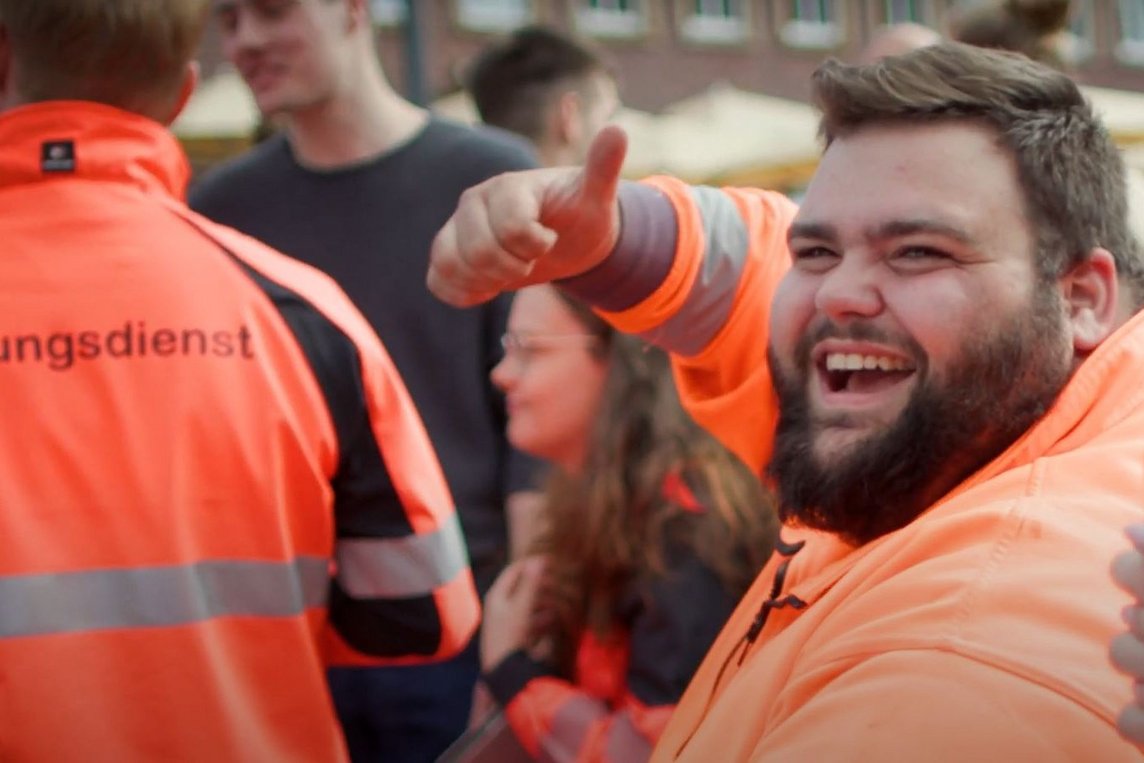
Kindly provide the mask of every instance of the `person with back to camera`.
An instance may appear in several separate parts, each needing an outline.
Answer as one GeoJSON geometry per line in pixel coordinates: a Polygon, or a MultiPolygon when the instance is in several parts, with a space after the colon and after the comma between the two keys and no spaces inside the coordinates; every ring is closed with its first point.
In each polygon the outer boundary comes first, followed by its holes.
{"type": "Polygon", "coordinates": [[[343,761],[347,755],[325,680],[327,659],[415,662],[450,658],[462,649],[477,627],[479,607],[451,497],[421,421],[384,348],[342,291],[323,274],[190,211],[182,200],[190,168],[168,125],[193,91],[197,70],[192,60],[209,7],[200,0],[0,0],[0,397],[6,405],[0,443],[0,760],[9,761],[343,761]]]}
{"type": "MultiPolygon", "coordinates": [[[[540,465],[512,450],[506,439],[504,402],[487,378],[501,355],[499,346],[512,296],[507,294],[475,309],[455,310],[431,298],[423,279],[431,240],[465,189],[501,172],[536,166],[529,144],[503,131],[458,124],[433,115],[402,97],[388,81],[378,56],[368,0],[212,0],[224,54],[244,78],[260,111],[282,127],[277,135],[198,179],[190,191],[191,206],[211,219],[236,228],[331,275],[359,307],[388,348],[425,423],[456,503],[479,591],[484,592],[528,532],[535,511],[535,484],[540,465]]],[[[422,763],[435,758],[464,729],[478,669],[475,643],[456,658],[442,664],[376,668],[340,666],[329,674],[335,702],[355,760],[422,763]]]]}
{"type": "Polygon", "coordinates": [[[490,590],[480,646],[484,681],[524,749],[539,761],[566,755],[582,761],[645,761],[692,674],[732,609],[771,553],[778,533],[777,516],[756,475],[692,421],[680,406],[665,353],[617,332],[586,307],[546,285],[521,290],[510,313],[505,359],[493,370],[493,381],[506,392],[510,415],[508,434],[518,448],[552,462],[556,471],[545,493],[545,525],[532,555],[506,570],[490,590]]]}
{"type": "Polygon", "coordinates": [[[471,191],[436,240],[428,278],[431,288],[450,303],[467,304],[520,285],[551,280],[596,306],[612,324],[670,349],[681,397],[694,418],[774,482],[785,541],[729,620],[687,689],[651,757],[654,761],[955,760],[1142,760],[1141,752],[1119,737],[1115,721],[1131,692],[1106,659],[1126,597],[1108,580],[1108,561],[1122,548],[1122,527],[1139,520],[1144,504],[1144,316],[1144,264],[1128,223],[1123,158],[1075,83],[1063,74],[1014,54],[944,42],[862,67],[825,62],[813,77],[826,148],[801,208],[766,190],[694,188],[669,178],[620,183],[625,137],[616,127],[600,132],[585,167],[504,175],[471,191]],[[484,234],[470,224],[484,211],[484,234]]]}

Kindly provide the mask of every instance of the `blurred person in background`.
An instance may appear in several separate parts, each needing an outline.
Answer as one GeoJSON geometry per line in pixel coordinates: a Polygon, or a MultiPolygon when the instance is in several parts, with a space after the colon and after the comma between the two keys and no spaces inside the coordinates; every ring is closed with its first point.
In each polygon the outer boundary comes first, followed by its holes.
{"type": "MultiPolygon", "coordinates": [[[[247,154],[211,172],[191,189],[191,206],[209,217],[234,227],[330,274],[358,305],[389,350],[408,387],[439,456],[460,517],[479,590],[485,591],[509,557],[509,533],[526,533],[534,513],[536,463],[513,451],[505,438],[503,400],[487,376],[502,354],[499,344],[511,299],[508,294],[476,309],[456,310],[435,301],[425,288],[424,275],[430,243],[466,188],[501,172],[535,165],[528,143],[501,131],[470,127],[437,118],[400,96],[389,83],[378,59],[367,0],[213,0],[225,54],[245,79],[261,112],[281,129],[247,154]]],[[[465,728],[478,667],[475,644],[457,659],[440,665],[375,669],[341,668],[330,673],[331,686],[355,761],[430,762],[465,728]]]]}
{"type": "Polygon", "coordinates": [[[1034,60],[1059,70],[1071,69],[1068,32],[1071,8],[1070,0],[965,0],[952,9],[948,35],[954,40],[979,47],[1019,52],[1034,60]]]}
{"type": "Polygon", "coordinates": [[[510,414],[509,435],[516,447],[552,462],[556,470],[545,493],[546,524],[531,556],[504,571],[489,593],[480,649],[484,680],[524,749],[537,760],[568,759],[630,763],[646,760],[690,678],[730,612],[771,553],[778,535],[777,515],[757,476],[690,419],[679,403],[666,354],[633,337],[620,334],[585,306],[548,285],[521,290],[510,315],[505,358],[494,370],[493,379],[506,393],[510,414]]]}
{"type": "Polygon", "coordinates": [[[859,56],[858,63],[866,64],[873,63],[887,56],[899,55],[923,47],[941,42],[943,37],[935,30],[917,23],[904,22],[884,26],[877,29],[859,56]]]}
{"type": "Polygon", "coordinates": [[[194,89],[197,70],[192,62],[209,7],[201,0],[0,0],[0,348],[0,394],[6,405],[0,436],[0,757],[7,761],[341,761],[347,756],[326,683],[323,647],[338,659],[432,660],[455,656],[476,629],[479,607],[450,495],[427,435],[397,372],[367,323],[328,276],[191,212],[182,201],[190,166],[168,128],[194,89]]]}
{"type": "Polygon", "coordinates": [[[504,41],[494,44],[482,52],[472,66],[466,84],[481,118],[486,123],[523,136],[532,142],[543,166],[582,165],[594,135],[618,112],[621,105],[615,78],[602,56],[588,44],[544,27],[531,26],[519,29],[504,41]]]}

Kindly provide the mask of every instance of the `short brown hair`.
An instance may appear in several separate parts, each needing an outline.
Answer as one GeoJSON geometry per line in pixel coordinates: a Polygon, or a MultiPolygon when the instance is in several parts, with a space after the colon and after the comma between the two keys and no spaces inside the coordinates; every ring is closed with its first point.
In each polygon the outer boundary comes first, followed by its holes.
{"type": "Polygon", "coordinates": [[[0,0],[0,23],[9,35],[13,57],[18,65],[16,87],[23,102],[65,99],[96,101],[163,120],[175,106],[187,62],[195,55],[209,9],[209,0],[0,0]]]}
{"type": "Polygon", "coordinates": [[[848,66],[832,60],[822,64],[813,76],[814,98],[822,113],[820,131],[827,143],[870,126],[964,121],[986,125],[998,133],[999,142],[1014,158],[1028,216],[1037,237],[1036,262],[1041,275],[1053,279],[1084,259],[1092,248],[1103,247],[1113,254],[1119,275],[1132,288],[1135,306],[1144,298],[1144,265],[1128,223],[1125,168],[1120,152],[1076,84],[1068,76],[1018,54],[978,48],[959,43],[943,43],[863,66],[848,66]]]}
{"type": "Polygon", "coordinates": [[[510,131],[534,141],[543,137],[545,112],[551,102],[565,90],[582,87],[587,78],[597,73],[612,74],[602,54],[588,43],[541,26],[529,26],[516,30],[509,38],[484,50],[471,67],[466,78],[466,85],[483,122],[510,131]]]}

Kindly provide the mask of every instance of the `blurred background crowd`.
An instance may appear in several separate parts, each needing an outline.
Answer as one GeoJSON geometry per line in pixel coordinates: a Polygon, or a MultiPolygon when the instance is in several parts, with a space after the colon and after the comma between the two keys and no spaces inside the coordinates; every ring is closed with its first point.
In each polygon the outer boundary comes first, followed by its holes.
{"type": "MultiPolygon", "coordinates": [[[[1144,166],[1144,153],[1131,149],[1144,141],[1144,8],[1140,0],[1094,0],[1002,2],[987,0],[421,0],[372,0],[377,51],[392,84],[413,102],[426,105],[443,115],[469,122],[480,119],[465,88],[466,73],[483,50],[521,26],[540,25],[595,45],[617,76],[624,107],[614,118],[633,136],[625,171],[631,178],[662,171],[698,183],[747,185],[794,190],[806,183],[817,161],[816,114],[808,104],[810,72],[827,56],[858,63],[880,52],[891,53],[926,35],[912,24],[974,44],[1015,49],[1070,72],[1084,84],[1133,165],[1144,166]],[[906,25],[887,35],[887,26],[906,25]]],[[[208,30],[199,56],[205,80],[175,129],[199,169],[242,151],[263,129],[258,109],[238,73],[224,60],[217,28],[208,30]]]]}

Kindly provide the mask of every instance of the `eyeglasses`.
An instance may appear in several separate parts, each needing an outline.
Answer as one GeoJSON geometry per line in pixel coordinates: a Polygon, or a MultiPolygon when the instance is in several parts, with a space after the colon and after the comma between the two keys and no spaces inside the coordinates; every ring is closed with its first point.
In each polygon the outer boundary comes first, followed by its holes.
{"type": "Polygon", "coordinates": [[[592,348],[600,341],[600,337],[590,334],[569,334],[547,335],[520,334],[506,331],[502,336],[500,341],[506,357],[516,357],[522,364],[526,364],[539,353],[544,351],[568,348],[592,348]]]}

